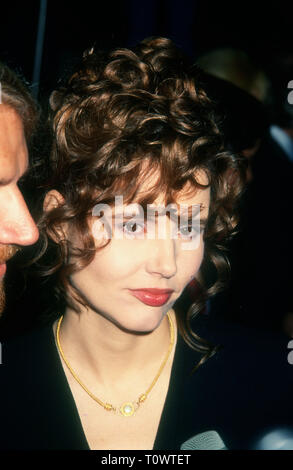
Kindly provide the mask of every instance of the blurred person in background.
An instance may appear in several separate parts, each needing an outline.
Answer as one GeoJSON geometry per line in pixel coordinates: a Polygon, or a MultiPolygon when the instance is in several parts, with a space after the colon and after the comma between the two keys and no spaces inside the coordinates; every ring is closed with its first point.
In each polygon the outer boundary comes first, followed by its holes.
{"type": "Polygon", "coordinates": [[[224,121],[225,133],[233,149],[248,157],[247,188],[242,201],[239,232],[230,245],[231,281],[229,289],[215,298],[211,305],[211,310],[216,317],[257,327],[284,332],[290,335],[287,314],[292,311],[292,301],[291,288],[293,280],[291,267],[293,262],[289,213],[292,206],[292,163],[275,139],[282,134],[288,144],[290,134],[292,105],[288,110],[288,71],[285,79],[280,80],[280,66],[272,65],[275,77],[268,70],[264,71],[242,51],[226,48],[210,51],[198,59],[197,64],[207,72],[227,81],[225,87],[228,91],[228,83],[233,85],[245,99],[238,99],[231,89],[228,94],[215,85],[213,97],[220,102],[227,117],[224,121]],[[250,145],[243,145],[242,137],[243,129],[252,137],[250,145]],[[275,127],[278,122],[281,128],[275,127]]]}
{"type": "MultiPolygon", "coordinates": [[[[283,203],[288,211],[288,213],[292,212],[293,196],[292,188],[293,180],[293,105],[289,98],[289,94],[291,89],[289,85],[293,78],[293,50],[283,50],[275,52],[268,66],[267,72],[271,82],[271,92],[269,108],[271,124],[268,137],[263,148],[263,159],[268,154],[274,154],[274,162],[271,163],[271,174],[275,179],[278,178],[282,187],[283,203]],[[274,175],[273,163],[277,161],[282,170],[279,174],[274,175]]],[[[290,240],[292,240],[292,227],[291,218],[286,222],[280,232],[285,232],[287,236],[283,238],[288,250],[288,260],[285,264],[288,272],[288,281],[284,287],[287,292],[288,299],[282,325],[284,330],[288,335],[293,337],[293,300],[292,287],[293,283],[292,266],[292,249],[290,245],[290,240]]],[[[258,172],[261,172],[260,163],[257,168],[258,172]]],[[[283,213],[285,218],[285,210],[283,213]]]]}

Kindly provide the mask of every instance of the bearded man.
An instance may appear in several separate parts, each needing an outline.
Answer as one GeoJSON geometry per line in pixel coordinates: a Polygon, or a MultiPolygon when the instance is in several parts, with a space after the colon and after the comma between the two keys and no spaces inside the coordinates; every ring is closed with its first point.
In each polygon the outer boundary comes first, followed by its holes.
{"type": "Polygon", "coordinates": [[[28,171],[29,165],[29,160],[27,144],[33,133],[37,119],[37,110],[35,104],[26,87],[13,71],[0,62],[0,316],[5,306],[5,294],[4,283],[6,268],[6,263],[21,247],[35,243],[39,236],[38,230],[32,218],[18,185],[20,181],[28,171]]]}

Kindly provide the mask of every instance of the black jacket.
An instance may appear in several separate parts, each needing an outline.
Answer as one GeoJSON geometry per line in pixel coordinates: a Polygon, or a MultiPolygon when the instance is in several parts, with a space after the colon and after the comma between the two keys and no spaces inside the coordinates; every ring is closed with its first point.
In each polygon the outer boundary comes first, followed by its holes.
{"type": "MultiPolygon", "coordinates": [[[[168,393],[162,414],[154,446],[155,450],[177,450],[189,438],[205,431],[214,430],[218,432],[229,449],[249,449],[259,432],[271,427],[293,425],[292,401],[293,397],[293,366],[288,363],[287,357],[289,352],[286,340],[272,335],[261,335],[250,330],[227,325],[215,326],[207,331],[211,340],[223,340],[225,346],[190,376],[192,370],[202,356],[188,347],[179,334],[178,337],[168,393]]],[[[2,360],[0,367],[0,420],[1,424],[0,449],[76,449],[85,450],[89,449],[75,404],[55,346],[52,326],[49,325],[3,345],[2,360]]],[[[205,326],[201,329],[203,334],[207,333],[205,326]]]]}

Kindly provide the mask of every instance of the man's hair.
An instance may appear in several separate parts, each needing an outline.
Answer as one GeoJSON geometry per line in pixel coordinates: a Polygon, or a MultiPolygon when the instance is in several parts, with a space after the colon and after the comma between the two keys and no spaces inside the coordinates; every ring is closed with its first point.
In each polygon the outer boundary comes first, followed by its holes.
{"type": "Polygon", "coordinates": [[[38,113],[36,105],[30,93],[28,88],[24,82],[17,74],[4,64],[0,62],[0,81],[1,89],[0,103],[2,103],[11,106],[18,114],[21,118],[23,123],[26,138],[28,141],[31,137],[35,128],[38,116],[38,113]]]}
{"type": "MultiPolygon", "coordinates": [[[[59,274],[58,295],[74,308],[71,299],[77,299],[86,306],[86,301],[71,283],[70,278],[73,273],[88,265],[94,258],[96,251],[95,242],[88,225],[89,214],[96,203],[114,204],[115,194],[123,195],[124,203],[138,202],[144,207],[155,201],[158,195],[164,194],[166,204],[176,201],[176,196],[188,182],[194,189],[211,186],[211,201],[209,219],[205,234],[206,250],[205,265],[209,260],[219,274],[213,292],[220,286],[227,269],[227,261],[221,249],[236,225],[235,205],[241,192],[244,170],[240,168],[242,160],[223,148],[223,140],[215,121],[214,106],[201,86],[201,75],[189,67],[176,47],[170,40],[163,38],[151,38],[141,42],[135,50],[119,49],[107,54],[91,50],[85,54],[82,63],[64,86],[52,94],[50,101],[53,112],[54,143],[51,158],[51,177],[47,189],[57,189],[65,199],[63,205],[44,213],[39,223],[40,230],[45,240],[43,252],[47,249],[51,238],[58,238],[58,228],[65,222],[72,226],[78,233],[83,245],[73,264],[68,261],[72,248],[65,239],[56,247],[60,256],[53,256],[46,270],[47,275],[54,273],[59,274]],[[154,185],[139,198],[138,191],[141,184],[151,174],[159,175],[154,185]],[[205,187],[197,179],[197,170],[203,170],[209,181],[205,187]]],[[[198,299],[197,303],[189,313],[182,315],[180,326],[204,305],[198,299]]],[[[184,326],[180,329],[187,339],[184,326]]]]}

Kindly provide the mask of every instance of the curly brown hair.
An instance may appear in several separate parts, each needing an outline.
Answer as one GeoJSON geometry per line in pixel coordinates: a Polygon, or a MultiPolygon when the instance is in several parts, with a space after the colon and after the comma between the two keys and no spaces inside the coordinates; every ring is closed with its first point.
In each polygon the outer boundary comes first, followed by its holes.
{"type": "Polygon", "coordinates": [[[222,285],[228,269],[228,263],[224,250],[225,242],[235,229],[236,221],[235,207],[241,192],[245,169],[240,158],[223,149],[223,139],[217,127],[214,105],[201,88],[201,71],[190,67],[173,43],[166,38],[150,38],[141,42],[135,50],[119,49],[106,54],[91,49],[85,53],[81,64],[65,85],[51,95],[52,119],[55,137],[51,157],[51,177],[46,189],[55,189],[64,197],[64,203],[42,214],[39,225],[44,241],[42,253],[53,243],[58,252],[51,266],[46,266],[45,275],[57,273],[59,280],[56,291],[60,298],[66,298],[66,304],[79,311],[74,299],[86,306],[86,300],[70,281],[70,275],[91,263],[96,253],[95,242],[89,228],[89,214],[96,203],[114,204],[115,195],[120,194],[127,203],[134,201],[144,206],[155,201],[158,195],[164,194],[166,203],[175,202],[177,193],[189,182],[195,188],[211,187],[211,198],[209,218],[204,237],[206,246],[204,264],[210,263],[214,265],[218,274],[217,279],[207,289],[202,275],[200,295],[187,312],[176,311],[179,329],[187,344],[207,354],[211,353],[210,348],[191,330],[190,321],[202,308],[207,296],[216,292],[222,285]],[[65,238],[61,239],[59,228],[64,222],[78,231],[83,248],[76,251],[65,238]],[[142,181],[154,170],[160,175],[154,186],[140,199],[137,194],[142,181]],[[198,170],[204,170],[209,183],[205,186],[197,181],[198,170]],[[76,258],[74,264],[68,261],[73,252],[76,258]],[[56,245],[50,238],[60,240],[56,245]]]}

